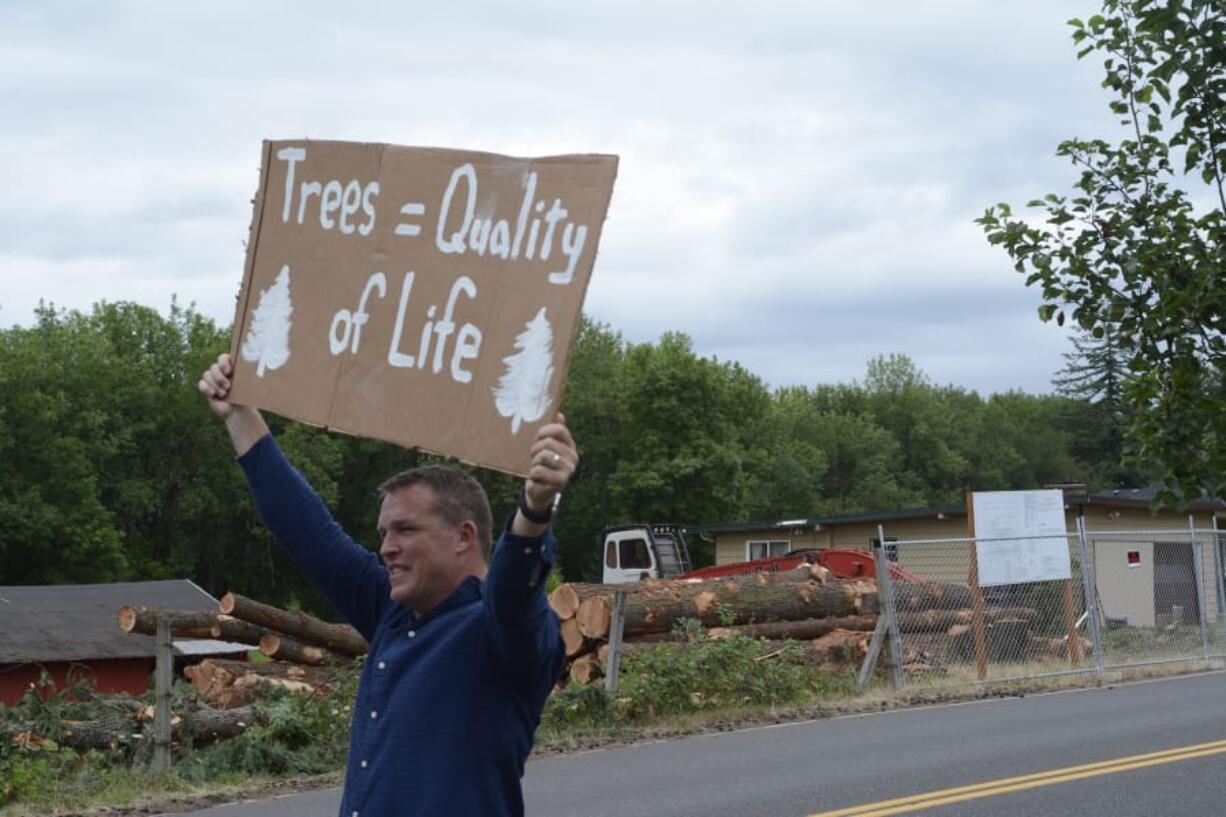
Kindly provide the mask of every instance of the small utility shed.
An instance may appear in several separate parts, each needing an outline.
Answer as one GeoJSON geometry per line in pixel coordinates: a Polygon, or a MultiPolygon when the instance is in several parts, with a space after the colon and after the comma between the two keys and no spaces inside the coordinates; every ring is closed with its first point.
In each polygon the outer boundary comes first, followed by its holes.
{"type": "MultiPolygon", "coordinates": [[[[183,611],[218,611],[218,601],[190,580],[156,581],[80,585],[0,586],[0,702],[10,706],[20,699],[45,667],[59,687],[80,679],[88,680],[99,692],[125,692],[138,696],[148,690],[154,664],[154,637],[124,633],[118,627],[117,614],[124,605],[183,611]]],[[[245,658],[248,648],[244,645],[204,639],[175,640],[176,657],[190,661],[219,656],[245,658]]]]}
{"type": "MultiPolygon", "coordinates": [[[[1214,529],[1216,517],[1226,516],[1226,502],[1207,499],[1195,500],[1184,511],[1150,511],[1157,488],[1112,490],[1089,493],[1080,485],[1061,485],[1065,493],[1066,529],[1072,534],[1080,517],[1090,536],[1101,601],[1108,615],[1123,616],[1136,625],[1153,626],[1157,614],[1168,612],[1171,605],[1182,603],[1169,588],[1180,582],[1177,574],[1193,572],[1193,551],[1189,542],[1190,520],[1201,534],[1214,529]],[[1137,532],[1154,532],[1152,537],[1131,536],[1137,532]],[[1129,563],[1129,552],[1134,552],[1140,561],[1129,563]]],[[[708,524],[691,528],[714,538],[716,564],[728,564],[798,550],[832,548],[869,548],[882,527],[888,548],[893,541],[966,538],[968,534],[966,504],[857,514],[799,517],[773,521],[708,524]]],[[[969,551],[950,546],[935,560],[933,548],[900,548],[895,556],[906,568],[936,580],[966,582],[969,569],[969,551]]],[[[1213,548],[1202,549],[1203,575],[1212,581],[1214,566],[1213,548]]],[[[1206,615],[1216,616],[1216,594],[1205,593],[1206,615]]]]}

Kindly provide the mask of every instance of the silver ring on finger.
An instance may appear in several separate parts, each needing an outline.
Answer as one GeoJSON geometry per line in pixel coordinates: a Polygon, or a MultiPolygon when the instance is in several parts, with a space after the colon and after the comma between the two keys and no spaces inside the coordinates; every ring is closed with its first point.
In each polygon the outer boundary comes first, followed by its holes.
{"type": "Polygon", "coordinates": [[[558,465],[561,461],[561,457],[559,453],[553,452],[551,461],[554,466],[558,465]]]}

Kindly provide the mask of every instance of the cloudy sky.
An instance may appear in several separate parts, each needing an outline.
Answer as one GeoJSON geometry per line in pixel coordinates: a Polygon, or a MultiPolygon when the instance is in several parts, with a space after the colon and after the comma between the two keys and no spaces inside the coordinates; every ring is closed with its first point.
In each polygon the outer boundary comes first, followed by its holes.
{"type": "Polygon", "coordinates": [[[1080,0],[904,0],[723,3],[626,0],[599,5],[557,2],[105,2],[3,1],[0,20],[0,325],[28,324],[40,299],[83,311],[98,300],[131,300],[166,310],[173,295],[227,325],[241,277],[261,140],[309,137],[465,148],[524,156],[593,151],[620,154],[619,175],[585,309],[633,341],[651,341],[670,329],[689,333],[699,353],[739,362],[774,386],[862,379],[869,357],[905,352],[935,381],[989,393],[1011,389],[1046,392],[1068,343],[1061,331],[1036,320],[1037,296],[972,222],[990,204],[1067,191],[1075,175],[1053,150],[1073,135],[1115,137],[1096,61],[1077,62],[1065,20],[1094,13],[1099,3],[1080,0]]]}

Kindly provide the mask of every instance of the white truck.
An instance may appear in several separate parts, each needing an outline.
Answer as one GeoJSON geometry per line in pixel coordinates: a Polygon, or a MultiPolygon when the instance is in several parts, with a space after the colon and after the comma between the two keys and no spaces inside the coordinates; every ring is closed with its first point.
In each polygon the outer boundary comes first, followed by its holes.
{"type": "Polygon", "coordinates": [[[647,578],[671,578],[690,572],[693,567],[682,527],[670,524],[636,524],[606,528],[603,533],[604,552],[602,582],[608,584],[634,582],[647,578]]]}

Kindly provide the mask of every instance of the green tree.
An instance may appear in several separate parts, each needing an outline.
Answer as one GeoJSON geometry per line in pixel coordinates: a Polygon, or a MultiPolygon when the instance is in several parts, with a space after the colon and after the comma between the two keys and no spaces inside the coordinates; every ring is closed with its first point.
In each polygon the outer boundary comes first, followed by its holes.
{"type": "Polygon", "coordinates": [[[1127,372],[1127,360],[1111,327],[1106,327],[1098,338],[1082,329],[1070,338],[1075,351],[1064,353],[1065,365],[1053,378],[1053,384],[1059,394],[1103,406],[1108,411],[1118,416],[1123,412],[1123,382],[1127,372]]]}
{"type": "Polygon", "coordinates": [[[75,581],[108,581],[124,577],[128,564],[116,515],[102,503],[105,476],[97,466],[112,454],[117,444],[102,406],[84,404],[77,397],[84,391],[100,391],[93,382],[104,368],[109,352],[104,342],[79,321],[61,322],[52,308],[39,308],[34,328],[7,330],[0,334],[0,404],[3,408],[4,431],[0,439],[0,559],[0,583],[18,584],[75,581]]]}
{"type": "MultiPolygon", "coordinates": [[[[624,373],[625,425],[633,433],[625,435],[616,469],[609,477],[609,489],[617,521],[687,521],[732,518],[738,514],[751,477],[745,461],[745,442],[769,407],[770,396],[760,380],[737,365],[695,356],[690,339],[681,333],[666,333],[657,344],[641,344],[628,347],[624,373]]],[[[701,550],[694,556],[697,563],[712,556],[701,550]]]]}
{"type": "Polygon", "coordinates": [[[91,581],[181,575],[214,556],[214,539],[223,529],[241,482],[220,447],[225,435],[213,424],[205,424],[193,388],[205,361],[226,343],[212,323],[172,304],[169,319],[134,304],[100,304],[88,315],[42,307],[32,328],[15,327],[0,333],[0,400],[10,432],[0,444],[6,468],[0,471],[0,580],[26,582],[91,581]],[[229,475],[208,463],[227,465],[229,475]]]}
{"type": "Polygon", "coordinates": [[[1226,358],[1226,42],[1226,7],[1218,0],[1104,0],[1101,14],[1071,22],[1081,58],[1096,52],[1105,57],[1103,86],[1115,96],[1110,105],[1127,134],[1117,142],[1074,139],[1063,142],[1056,151],[1082,169],[1072,197],[1050,194],[1029,204],[1045,211],[1045,223],[1036,225],[1014,216],[1008,204],[998,204],[978,219],[991,243],[1005,248],[1030,285],[1039,285],[1046,303],[1039,309],[1042,320],[1064,319],[1063,304],[1073,305],[1072,318],[1096,339],[1112,334],[1129,358],[1121,396],[1131,413],[1128,432],[1142,461],[1155,463],[1169,489],[1160,493],[1160,502],[1177,502],[1205,491],[1220,495],[1226,475],[1226,413],[1222,412],[1226,358]]]}
{"type": "Polygon", "coordinates": [[[969,459],[972,467],[967,486],[973,490],[1017,490],[1038,488],[1050,484],[1069,482],[1091,482],[1092,470],[1073,453],[1076,432],[1066,424],[1066,408],[1072,401],[1058,396],[1033,395],[1013,391],[994,395],[981,402],[975,427],[967,432],[971,435],[969,459]]]}
{"type": "Polygon", "coordinates": [[[902,463],[900,482],[903,488],[922,494],[925,504],[935,505],[958,501],[964,493],[969,473],[969,463],[957,444],[962,431],[958,421],[959,412],[952,411],[948,395],[933,385],[922,371],[905,355],[895,354],[870,359],[864,386],[870,410],[877,424],[892,434],[899,444],[902,463]]]}
{"type": "Polygon", "coordinates": [[[793,505],[779,512],[789,514],[836,514],[868,512],[923,504],[923,492],[904,487],[902,483],[909,480],[901,447],[894,435],[879,425],[870,409],[870,400],[864,389],[859,385],[821,386],[813,390],[801,388],[783,389],[776,393],[776,414],[786,435],[809,448],[822,467],[811,475],[813,500],[807,506],[793,505]]]}
{"type": "Polygon", "coordinates": [[[1083,330],[1076,332],[1071,339],[1073,351],[1064,353],[1065,365],[1052,379],[1057,392],[1067,398],[1061,420],[1073,433],[1070,451],[1092,468],[1095,482],[1112,487],[1135,487],[1149,483],[1150,478],[1127,447],[1131,411],[1124,399],[1123,388],[1128,368],[1128,360],[1114,334],[1113,327],[1107,326],[1098,338],[1083,330]]]}
{"type": "Polygon", "coordinates": [[[817,422],[817,414],[804,388],[788,388],[776,391],[746,442],[745,462],[748,473],[741,512],[745,519],[766,519],[792,515],[805,515],[815,512],[821,504],[822,491],[821,480],[827,469],[826,457],[806,434],[817,422]]]}
{"type": "Polygon", "coordinates": [[[601,571],[600,530],[616,521],[652,521],[636,515],[633,508],[620,509],[614,499],[610,483],[622,460],[632,456],[633,439],[627,432],[627,406],[625,379],[626,344],[621,335],[606,325],[582,317],[574,342],[562,406],[568,424],[579,446],[580,464],[562,498],[554,530],[559,546],[559,562],[563,575],[569,579],[598,580],[601,571]]]}

